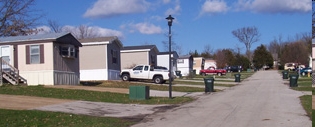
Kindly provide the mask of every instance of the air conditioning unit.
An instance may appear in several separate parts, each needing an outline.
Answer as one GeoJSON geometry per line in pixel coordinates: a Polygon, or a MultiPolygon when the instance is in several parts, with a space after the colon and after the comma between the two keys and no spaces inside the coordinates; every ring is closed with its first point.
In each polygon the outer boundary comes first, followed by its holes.
{"type": "Polygon", "coordinates": [[[61,46],[60,49],[60,53],[62,57],[67,58],[76,58],[77,56],[77,49],[76,51],[75,47],[69,46],[61,46]]]}

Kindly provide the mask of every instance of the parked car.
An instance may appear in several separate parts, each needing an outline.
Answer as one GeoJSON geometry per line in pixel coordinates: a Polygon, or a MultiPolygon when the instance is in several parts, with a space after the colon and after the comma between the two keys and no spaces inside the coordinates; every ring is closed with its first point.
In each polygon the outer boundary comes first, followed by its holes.
{"type": "MultiPolygon", "coordinates": [[[[152,67],[151,71],[153,69],[155,71],[160,71],[169,72],[168,68],[167,68],[163,66],[156,66],[152,67]]],[[[172,70],[172,77],[175,78],[176,78],[176,74],[175,70],[172,70]]]]}
{"type": "Polygon", "coordinates": [[[304,68],[300,70],[300,74],[303,76],[307,75],[308,73],[312,74],[312,68],[308,67],[304,68]]]}
{"type": "Polygon", "coordinates": [[[154,81],[156,84],[160,84],[165,83],[168,79],[169,81],[169,72],[165,71],[158,70],[154,70],[150,65],[138,65],[131,69],[122,69],[120,75],[123,81],[130,81],[132,79],[150,80],[154,81]]]}
{"type": "Polygon", "coordinates": [[[242,66],[228,66],[227,68],[226,66],[226,71],[229,72],[239,72],[243,71],[243,70],[242,66]]]}
{"type": "Polygon", "coordinates": [[[296,63],[285,63],[284,68],[284,70],[293,71],[294,71],[297,65],[296,63]]]}
{"type": "Polygon", "coordinates": [[[205,76],[209,74],[217,74],[218,76],[225,75],[226,74],[226,70],[222,69],[217,69],[210,67],[209,68],[201,70],[200,70],[199,74],[203,76],[205,76]]]}

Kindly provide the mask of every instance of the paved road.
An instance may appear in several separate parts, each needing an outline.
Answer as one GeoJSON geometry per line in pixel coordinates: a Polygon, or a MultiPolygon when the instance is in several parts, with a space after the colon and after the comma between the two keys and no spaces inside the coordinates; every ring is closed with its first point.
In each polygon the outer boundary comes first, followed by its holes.
{"type": "Polygon", "coordinates": [[[282,79],[280,74],[275,71],[260,71],[241,83],[242,84],[225,90],[225,91],[206,96],[201,96],[197,101],[171,109],[166,112],[158,113],[149,116],[141,123],[133,126],[135,127],[213,127],[311,127],[311,121],[307,116],[301,105],[298,97],[303,95],[303,93],[289,89],[282,79]]]}

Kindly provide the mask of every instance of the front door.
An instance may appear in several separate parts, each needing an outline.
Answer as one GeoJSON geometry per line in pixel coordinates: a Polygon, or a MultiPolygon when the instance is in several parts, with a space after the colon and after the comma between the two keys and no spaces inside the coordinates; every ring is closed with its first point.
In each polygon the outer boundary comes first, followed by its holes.
{"type": "Polygon", "coordinates": [[[143,70],[142,71],[139,75],[140,78],[143,79],[148,79],[149,73],[150,69],[149,71],[149,66],[144,66],[143,70]]]}
{"type": "MultiPolygon", "coordinates": [[[[0,49],[1,51],[0,52],[1,54],[0,55],[4,61],[6,61],[9,65],[10,63],[10,58],[11,54],[10,50],[10,46],[1,46],[0,49]]],[[[5,68],[9,68],[6,64],[2,64],[2,68],[5,69],[5,68]]]]}

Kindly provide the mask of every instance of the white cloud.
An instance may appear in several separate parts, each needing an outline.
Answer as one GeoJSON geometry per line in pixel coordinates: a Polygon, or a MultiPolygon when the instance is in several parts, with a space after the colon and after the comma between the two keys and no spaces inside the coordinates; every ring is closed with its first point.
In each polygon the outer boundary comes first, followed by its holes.
{"type": "MultiPolygon", "coordinates": [[[[122,32],[115,30],[104,28],[97,26],[86,26],[89,28],[87,28],[91,33],[88,34],[95,36],[93,37],[102,37],[111,36],[115,36],[123,38],[124,36],[122,32]]],[[[79,28],[74,26],[73,26],[68,25],[63,27],[63,31],[67,31],[72,33],[76,35],[79,35],[80,31],[79,33],[79,28]]]]}
{"type": "Polygon", "coordinates": [[[238,0],[237,4],[236,5],[236,10],[247,11],[247,10],[258,13],[303,13],[310,12],[312,9],[311,1],[309,0],[238,0]]]}
{"type": "Polygon", "coordinates": [[[100,27],[95,26],[91,28],[96,31],[99,35],[103,37],[106,36],[112,36],[123,37],[123,33],[119,31],[105,28],[101,28],[101,27],[100,27]]]}
{"type": "Polygon", "coordinates": [[[221,0],[206,0],[204,4],[202,6],[201,10],[200,15],[206,14],[210,14],[213,15],[211,14],[223,13],[227,11],[228,9],[228,7],[225,1],[221,0]]]}
{"type": "Polygon", "coordinates": [[[98,0],[94,5],[85,12],[84,17],[99,18],[106,17],[110,17],[118,15],[135,13],[147,12],[145,11],[149,8],[150,4],[144,0],[98,0]]]}
{"type": "Polygon", "coordinates": [[[124,29],[129,29],[129,32],[133,32],[132,33],[136,31],[137,31],[143,34],[158,34],[162,33],[162,28],[158,26],[153,25],[155,24],[145,23],[139,23],[135,24],[131,23],[130,24],[122,25],[121,28],[124,29]]]}
{"type": "Polygon", "coordinates": [[[39,30],[38,34],[43,34],[50,33],[51,32],[51,28],[47,26],[40,26],[35,29],[39,30]]]}
{"type": "MultiPolygon", "coordinates": [[[[181,1],[177,0],[175,1],[175,5],[174,8],[169,8],[165,13],[165,15],[176,15],[180,14],[181,8],[180,2],[181,1]]],[[[166,2],[165,1],[166,1],[168,0],[164,0],[164,2],[165,3],[170,3],[170,1],[166,2]]]]}

